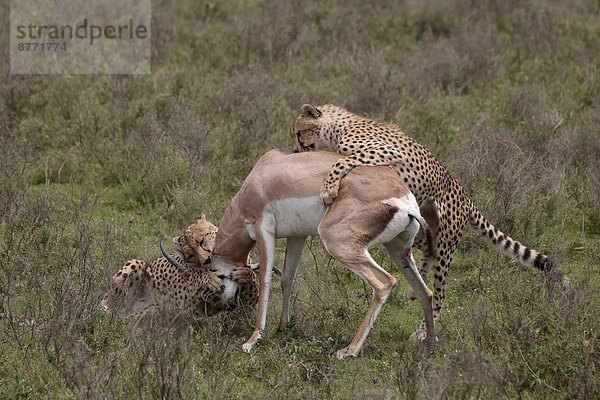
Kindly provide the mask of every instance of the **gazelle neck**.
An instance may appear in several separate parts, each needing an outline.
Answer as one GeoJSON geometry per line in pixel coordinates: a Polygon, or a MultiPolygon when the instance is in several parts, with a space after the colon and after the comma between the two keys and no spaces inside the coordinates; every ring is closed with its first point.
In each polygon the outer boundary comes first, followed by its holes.
{"type": "Polygon", "coordinates": [[[214,253],[216,259],[222,259],[228,263],[237,266],[245,265],[247,260],[248,255],[255,243],[248,233],[245,224],[245,219],[238,207],[238,198],[236,195],[227,209],[218,229],[215,241],[214,253]]]}

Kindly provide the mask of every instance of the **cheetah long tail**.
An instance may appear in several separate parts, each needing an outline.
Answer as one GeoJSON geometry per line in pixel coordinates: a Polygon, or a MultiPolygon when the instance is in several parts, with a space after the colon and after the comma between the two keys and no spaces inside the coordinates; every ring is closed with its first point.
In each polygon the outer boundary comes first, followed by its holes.
{"type": "Polygon", "coordinates": [[[495,247],[498,251],[516,261],[526,266],[532,266],[544,272],[550,280],[559,284],[564,288],[569,287],[569,280],[564,274],[558,265],[556,264],[546,255],[528,247],[510,237],[488,222],[474,206],[472,206],[469,221],[476,231],[477,230],[484,239],[495,247]]]}

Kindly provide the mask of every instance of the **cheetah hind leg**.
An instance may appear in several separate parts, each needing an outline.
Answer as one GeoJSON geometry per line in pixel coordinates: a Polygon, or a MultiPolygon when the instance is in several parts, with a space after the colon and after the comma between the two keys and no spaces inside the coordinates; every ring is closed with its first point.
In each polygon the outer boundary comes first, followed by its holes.
{"type": "MultiPolygon", "coordinates": [[[[451,234],[446,224],[439,227],[437,234],[437,238],[449,238],[445,241],[435,240],[437,255],[431,262],[433,269],[434,276],[433,285],[433,304],[434,322],[438,322],[445,300],[445,290],[447,282],[448,271],[458,242],[462,234],[465,224],[465,220],[460,220],[455,224],[450,223],[458,229],[451,234]]],[[[415,332],[411,335],[411,339],[419,339],[426,337],[425,330],[426,326],[424,320],[415,332]]]]}

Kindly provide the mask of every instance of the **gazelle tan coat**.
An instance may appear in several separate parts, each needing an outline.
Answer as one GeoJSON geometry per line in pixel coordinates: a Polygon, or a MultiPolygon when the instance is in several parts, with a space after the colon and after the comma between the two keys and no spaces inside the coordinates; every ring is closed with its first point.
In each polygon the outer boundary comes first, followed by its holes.
{"type": "MultiPolygon", "coordinates": [[[[378,314],[397,280],[373,260],[367,251],[371,245],[383,243],[409,283],[424,310],[427,337],[431,343],[435,341],[431,293],[417,272],[411,249],[414,238],[422,225],[428,233],[415,199],[399,176],[388,167],[361,167],[353,169],[343,180],[338,197],[330,207],[325,207],[320,199],[319,190],[325,177],[339,157],[336,153],[318,152],[288,154],[275,149],[265,154],[257,163],[230,204],[219,226],[215,244],[213,267],[226,274],[236,267],[244,264],[251,249],[255,244],[260,254],[260,297],[255,331],[243,347],[248,352],[260,338],[266,322],[266,315],[275,251],[275,238],[287,238],[287,248],[282,279],[283,307],[279,327],[283,328],[288,321],[289,301],[296,268],[307,236],[319,234],[328,252],[347,268],[361,276],[373,289],[373,298],[365,317],[350,345],[337,353],[338,358],[356,355],[360,350],[378,314]]],[[[225,287],[225,294],[234,288],[225,287]]]]}

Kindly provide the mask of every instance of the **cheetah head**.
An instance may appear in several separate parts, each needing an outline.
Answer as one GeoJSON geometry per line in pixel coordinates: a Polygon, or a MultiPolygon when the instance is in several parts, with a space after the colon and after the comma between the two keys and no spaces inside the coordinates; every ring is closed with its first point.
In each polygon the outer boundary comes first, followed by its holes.
{"type": "Polygon", "coordinates": [[[216,234],[218,227],[207,220],[203,213],[196,221],[186,228],[183,235],[173,238],[173,242],[180,247],[187,261],[202,265],[209,262],[214,246],[216,234]]]}
{"type": "Polygon", "coordinates": [[[105,312],[113,311],[117,309],[123,309],[128,313],[135,313],[145,306],[145,303],[149,301],[149,289],[150,277],[147,270],[148,264],[142,260],[129,260],[112,278],[107,291],[100,305],[105,312]]]}
{"type": "Polygon", "coordinates": [[[300,116],[295,121],[291,131],[291,135],[294,141],[294,148],[295,152],[299,152],[310,151],[320,149],[329,149],[329,144],[321,136],[321,131],[324,125],[325,121],[322,110],[309,104],[302,105],[302,107],[300,116]]]}

